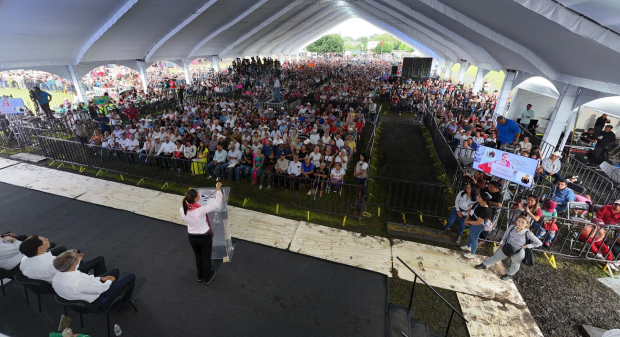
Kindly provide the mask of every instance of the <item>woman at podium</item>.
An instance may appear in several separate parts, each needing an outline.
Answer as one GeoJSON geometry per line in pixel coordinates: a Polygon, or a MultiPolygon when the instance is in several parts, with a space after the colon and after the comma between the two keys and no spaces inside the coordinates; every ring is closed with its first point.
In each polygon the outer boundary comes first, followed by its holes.
{"type": "Polygon", "coordinates": [[[213,241],[213,232],[209,220],[208,213],[214,211],[222,204],[223,196],[221,189],[222,184],[219,181],[216,185],[215,199],[210,201],[205,205],[200,204],[200,193],[195,189],[187,190],[180,209],[181,217],[187,224],[190,244],[194,252],[196,260],[197,278],[197,282],[204,282],[207,286],[212,281],[216,273],[212,268],[211,258],[213,241]]]}

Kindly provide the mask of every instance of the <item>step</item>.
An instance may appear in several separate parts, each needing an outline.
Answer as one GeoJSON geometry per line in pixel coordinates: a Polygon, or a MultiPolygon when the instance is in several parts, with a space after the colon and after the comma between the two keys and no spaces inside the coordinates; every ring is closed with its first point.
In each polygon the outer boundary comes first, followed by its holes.
{"type": "Polygon", "coordinates": [[[389,337],[403,337],[407,336],[410,337],[410,312],[408,308],[403,307],[389,303],[389,328],[390,332],[389,337]],[[401,334],[404,333],[405,335],[401,334]]]}

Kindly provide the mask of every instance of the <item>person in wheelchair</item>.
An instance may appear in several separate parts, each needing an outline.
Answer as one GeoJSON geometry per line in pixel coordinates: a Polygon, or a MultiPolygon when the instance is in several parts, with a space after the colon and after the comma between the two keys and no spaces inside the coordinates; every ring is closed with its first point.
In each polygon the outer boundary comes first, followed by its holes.
{"type": "Polygon", "coordinates": [[[327,180],[330,175],[330,171],[325,162],[322,162],[318,168],[314,172],[314,176],[317,178],[313,181],[312,188],[312,196],[316,198],[316,191],[319,190],[319,201],[323,195],[323,190],[325,189],[327,180]]]}
{"type": "Polygon", "coordinates": [[[345,171],[343,170],[340,162],[336,162],[335,167],[331,170],[330,179],[330,188],[331,186],[333,192],[336,193],[341,193],[341,187],[344,181],[344,177],[345,171]]]}

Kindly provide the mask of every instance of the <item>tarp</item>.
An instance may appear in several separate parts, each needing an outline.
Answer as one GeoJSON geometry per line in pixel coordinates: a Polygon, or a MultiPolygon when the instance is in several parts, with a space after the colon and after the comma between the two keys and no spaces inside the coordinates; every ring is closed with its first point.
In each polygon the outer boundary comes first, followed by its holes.
{"type": "Polygon", "coordinates": [[[148,62],[185,59],[188,63],[199,57],[223,57],[270,56],[295,53],[330,29],[352,17],[361,18],[392,34],[427,55],[452,62],[464,61],[484,69],[495,70],[513,69],[544,76],[551,80],[620,95],[620,35],[604,26],[620,27],[620,5],[610,0],[558,0],[564,7],[553,0],[363,0],[352,2],[329,0],[297,0],[284,3],[273,0],[186,0],[179,2],[160,0],[55,1],[9,0],[2,3],[0,22],[27,23],[6,25],[0,33],[0,70],[35,67],[75,65],[79,76],[99,64],[116,63],[130,66],[140,59],[148,62]],[[599,23],[578,15],[581,10],[599,23]]]}

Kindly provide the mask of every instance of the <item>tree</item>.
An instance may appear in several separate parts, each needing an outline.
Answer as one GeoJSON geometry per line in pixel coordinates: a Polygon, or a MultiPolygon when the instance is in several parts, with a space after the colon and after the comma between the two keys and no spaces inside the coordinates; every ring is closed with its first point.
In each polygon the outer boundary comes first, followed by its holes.
{"type": "Polygon", "coordinates": [[[398,45],[398,50],[404,50],[408,52],[413,52],[413,48],[412,48],[408,46],[402,42],[401,42],[399,46],[398,45]]]}
{"type": "Polygon", "coordinates": [[[362,45],[364,50],[367,50],[367,44],[369,40],[369,38],[367,37],[362,37],[360,39],[361,45],[362,45]]]}
{"type": "MultiPolygon", "coordinates": [[[[391,53],[394,48],[393,44],[391,42],[385,41],[383,43],[383,53],[391,53]]],[[[377,54],[381,54],[382,50],[382,43],[380,43],[372,50],[377,54]]]]}
{"type": "Polygon", "coordinates": [[[322,37],[316,41],[306,47],[306,50],[310,52],[323,53],[332,52],[339,53],[343,52],[344,39],[338,34],[329,34],[331,35],[326,35],[322,37]]]}

